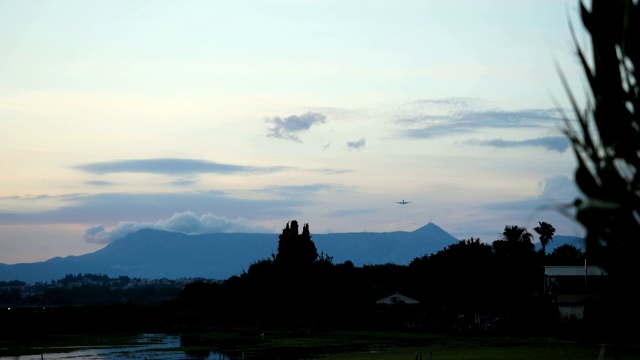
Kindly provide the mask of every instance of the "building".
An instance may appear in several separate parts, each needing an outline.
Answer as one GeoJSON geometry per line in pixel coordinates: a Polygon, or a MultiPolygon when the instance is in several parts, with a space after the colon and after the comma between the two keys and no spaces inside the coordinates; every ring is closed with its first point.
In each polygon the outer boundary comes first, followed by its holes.
{"type": "Polygon", "coordinates": [[[591,303],[597,302],[601,293],[605,287],[608,274],[605,270],[597,266],[587,266],[585,262],[585,266],[544,266],[544,294],[548,295],[553,303],[557,305],[560,318],[565,319],[583,319],[586,307],[591,303]]]}
{"type": "Polygon", "coordinates": [[[406,296],[399,293],[394,294],[386,297],[377,301],[376,303],[378,304],[387,305],[410,304],[419,304],[419,301],[416,300],[406,296]]]}

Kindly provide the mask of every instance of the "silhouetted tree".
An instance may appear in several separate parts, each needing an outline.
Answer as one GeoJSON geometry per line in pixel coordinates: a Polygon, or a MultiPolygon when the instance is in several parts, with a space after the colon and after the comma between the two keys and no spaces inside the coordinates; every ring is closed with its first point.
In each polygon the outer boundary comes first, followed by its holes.
{"type": "MultiPolygon", "coordinates": [[[[333,264],[333,256],[328,255],[323,252],[321,252],[319,256],[315,259],[316,264],[320,267],[332,266],[333,264]]],[[[352,262],[351,265],[353,266],[352,262]]]]}
{"type": "Polygon", "coordinates": [[[514,225],[506,226],[500,239],[493,242],[492,247],[496,256],[495,261],[502,270],[496,280],[501,286],[502,297],[499,301],[506,316],[510,317],[513,323],[518,325],[521,330],[525,330],[527,324],[533,321],[534,313],[526,308],[534,308],[533,295],[539,287],[537,285],[542,277],[542,268],[534,246],[532,242],[532,236],[525,228],[514,225]]]}
{"type": "Polygon", "coordinates": [[[418,285],[421,297],[435,312],[444,312],[448,314],[438,314],[449,316],[449,321],[455,316],[465,313],[487,313],[493,306],[497,290],[495,279],[497,272],[496,264],[493,260],[494,256],[490,245],[482,242],[477,238],[470,238],[461,240],[444,248],[431,256],[414,259],[409,266],[418,284],[426,284],[426,286],[418,285]]]}
{"type": "Polygon", "coordinates": [[[555,233],[556,229],[550,224],[546,222],[539,222],[539,226],[535,227],[533,230],[539,235],[539,239],[541,244],[541,250],[544,255],[546,246],[551,242],[555,233]]]}
{"type": "Polygon", "coordinates": [[[573,245],[569,244],[563,244],[553,250],[551,254],[547,255],[546,259],[546,263],[550,265],[574,265],[572,266],[580,265],[584,263],[585,255],[582,251],[573,245]]]}
{"type": "Polygon", "coordinates": [[[309,266],[315,262],[318,257],[317,249],[311,238],[308,223],[303,226],[302,234],[300,234],[297,220],[292,220],[283,230],[279,237],[278,250],[275,260],[276,264],[284,266],[297,268],[309,266]]]}
{"type": "Polygon", "coordinates": [[[514,225],[510,226],[506,225],[502,235],[503,239],[509,242],[516,242],[531,243],[532,235],[528,232],[526,228],[521,227],[514,225]]]}
{"type": "Polygon", "coordinates": [[[531,240],[533,238],[532,234],[528,232],[526,228],[513,225],[507,225],[504,229],[501,238],[493,242],[493,248],[496,255],[502,256],[519,257],[524,256],[534,250],[534,246],[531,240]]]}

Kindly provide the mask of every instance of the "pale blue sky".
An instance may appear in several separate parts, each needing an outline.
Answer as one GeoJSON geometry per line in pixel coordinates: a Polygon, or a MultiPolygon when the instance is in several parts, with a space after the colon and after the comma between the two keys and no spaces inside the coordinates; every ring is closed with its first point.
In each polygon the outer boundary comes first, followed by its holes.
{"type": "Polygon", "coordinates": [[[575,16],[578,1],[309,1],[0,1],[0,226],[0,263],[28,262],[94,251],[127,232],[147,225],[191,233],[207,231],[280,231],[290,219],[310,224],[312,233],[413,230],[431,220],[458,238],[478,237],[489,243],[497,238],[506,225],[536,226],[538,221],[549,221],[564,235],[581,235],[581,227],[556,212],[543,210],[550,204],[570,201],[576,194],[571,181],[575,161],[560,131],[562,124],[553,99],[565,107],[566,98],[553,63],[559,62],[575,89],[583,89],[567,23],[571,19],[582,34],[575,16]],[[403,199],[413,202],[407,206],[394,203],[403,199]]]}

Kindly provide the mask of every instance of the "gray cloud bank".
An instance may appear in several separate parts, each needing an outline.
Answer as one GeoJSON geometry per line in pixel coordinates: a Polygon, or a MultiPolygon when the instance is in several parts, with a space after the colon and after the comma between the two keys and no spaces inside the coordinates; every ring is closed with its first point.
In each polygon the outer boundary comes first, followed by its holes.
{"type": "Polygon", "coordinates": [[[270,233],[274,232],[267,228],[250,224],[249,221],[243,218],[232,220],[209,213],[199,216],[189,210],[185,212],[175,213],[169,218],[159,220],[155,222],[137,222],[129,221],[121,222],[115,227],[109,231],[101,224],[93,226],[86,230],[84,236],[85,241],[91,243],[106,244],[142,229],[153,229],[184,233],[190,235],[212,233],[228,233],[232,232],[255,233],[270,233]]]}
{"type": "Polygon", "coordinates": [[[526,128],[548,126],[548,124],[561,124],[563,120],[561,113],[556,109],[533,109],[511,110],[491,109],[487,110],[481,109],[481,101],[476,99],[452,98],[453,99],[425,100],[404,105],[395,116],[395,123],[413,128],[401,130],[399,136],[418,139],[425,139],[464,133],[472,133],[484,128],[526,128]]]}
{"type": "Polygon", "coordinates": [[[320,113],[314,112],[308,112],[301,115],[292,115],[284,118],[278,117],[273,117],[266,120],[269,123],[273,124],[273,127],[268,130],[267,136],[283,139],[292,140],[298,142],[302,142],[296,134],[309,130],[312,125],[325,123],[326,119],[326,116],[320,113]]]}
{"type": "Polygon", "coordinates": [[[551,177],[539,182],[538,186],[540,190],[540,198],[545,199],[549,199],[570,202],[580,195],[580,191],[576,185],[574,180],[564,175],[556,175],[558,176],[551,177]]]}
{"type": "Polygon", "coordinates": [[[488,146],[500,148],[532,147],[541,147],[545,149],[562,153],[568,149],[570,144],[567,138],[562,136],[558,136],[556,137],[545,137],[518,141],[514,141],[499,139],[484,140],[472,139],[465,141],[466,144],[488,146]]]}
{"type": "Polygon", "coordinates": [[[289,168],[279,166],[271,167],[260,167],[226,164],[208,161],[193,159],[165,158],[160,158],[156,159],[143,159],[117,160],[102,162],[96,162],[75,166],[75,168],[89,173],[96,174],[121,173],[125,172],[132,173],[144,173],[174,175],[188,175],[204,173],[230,174],[245,173],[267,173],[285,170],[289,168]]]}
{"type": "Polygon", "coordinates": [[[535,196],[520,200],[496,203],[481,204],[469,207],[463,216],[467,219],[463,222],[456,223],[446,230],[454,234],[462,233],[466,236],[479,237],[487,243],[500,238],[502,229],[506,225],[516,225],[525,227],[537,237],[532,230],[541,221],[545,221],[553,225],[557,230],[557,235],[585,236],[584,229],[575,219],[575,212],[568,206],[580,193],[573,179],[564,175],[559,175],[544,179],[538,183],[539,193],[535,196]],[[491,231],[487,231],[487,224],[495,224],[491,231]]]}
{"type": "Polygon", "coordinates": [[[551,211],[563,216],[571,212],[567,206],[580,195],[580,191],[576,186],[574,181],[568,177],[563,175],[559,175],[542,180],[538,183],[539,195],[532,198],[509,202],[486,204],[482,206],[483,209],[493,211],[504,211],[512,213],[536,212],[551,211]]]}

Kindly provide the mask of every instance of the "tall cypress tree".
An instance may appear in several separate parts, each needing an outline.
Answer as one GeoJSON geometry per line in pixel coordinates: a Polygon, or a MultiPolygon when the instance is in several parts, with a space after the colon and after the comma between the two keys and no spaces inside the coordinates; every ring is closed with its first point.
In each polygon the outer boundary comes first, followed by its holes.
{"type": "Polygon", "coordinates": [[[297,220],[292,220],[283,230],[279,237],[278,252],[276,256],[276,263],[284,267],[301,268],[311,266],[316,260],[318,256],[317,248],[311,238],[308,223],[303,226],[302,234],[299,233],[299,226],[297,220]]]}

